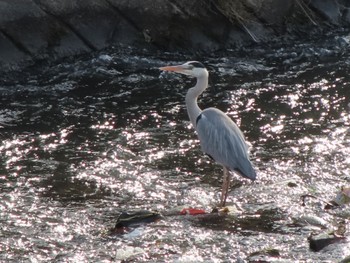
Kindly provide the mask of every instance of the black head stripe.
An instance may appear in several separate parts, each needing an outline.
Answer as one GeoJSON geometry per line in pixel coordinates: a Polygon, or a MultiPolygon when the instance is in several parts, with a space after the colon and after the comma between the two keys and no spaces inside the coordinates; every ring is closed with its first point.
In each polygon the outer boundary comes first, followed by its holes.
{"type": "Polygon", "coordinates": [[[205,68],[205,67],[202,63],[195,61],[188,64],[192,65],[193,67],[200,68],[205,68]]]}

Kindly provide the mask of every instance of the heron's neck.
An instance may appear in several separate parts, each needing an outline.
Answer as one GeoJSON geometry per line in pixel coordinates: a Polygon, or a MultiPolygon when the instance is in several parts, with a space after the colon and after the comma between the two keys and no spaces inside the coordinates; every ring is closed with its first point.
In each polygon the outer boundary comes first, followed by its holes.
{"type": "Polygon", "coordinates": [[[208,72],[205,72],[207,73],[199,77],[197,77],[197,81],[196,85],[192,88],[189,89],[186,95],[186,104],[187,110],[190,120],[194,127],[196,127],[196,121],[197,117],[201,114],[202,110],[199,107],[197,103],[197,99],[199,95],[203,93],[203,92],[208,86],[208,72]]]}

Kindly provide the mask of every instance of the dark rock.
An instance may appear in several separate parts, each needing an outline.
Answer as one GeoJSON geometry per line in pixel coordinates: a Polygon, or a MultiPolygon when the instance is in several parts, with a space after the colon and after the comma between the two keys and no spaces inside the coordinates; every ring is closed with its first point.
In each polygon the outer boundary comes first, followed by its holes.
{"type": "Polygon", "coordinates": [[[334,0],[321,0],[323,1],[317,0],[311,0],[310,5],[311,6],[315,9],[327,19],[333,23],[337,24],[340,22],[341,18],[341,14],[340,7],[339,3],[334,0]]]}
{"type": "Polygon", "coordinates": [[[0,57],[0,64],[16,64],[26,57],[25,55],[33,55],[37,53],[46,46],[45,33],[41,30],[41,26],[38,22],[44,15],[40,10],[33,2],[24,0],[18,0],[15,4],[11,1],[0,1],[0,8],[1,11],[0,20],[1,41],[0,46],[2,49],[0,53],[7,54],[0,57]],[[9,50],[4,49],[2,48],[9,47],[9,50]]]}
{"type": "Polygon", "coordinates": [[[346,8],[344,11],[343,19],[346,23],[350,23],[350,8],[346,8]]]}
{"type": "Polygon", "coordinates": [[[180,0],[174,1],[157,1],[151,0],[141,1],[130,1],[108,0],[126,19],[132,25],[137,29],[144,45],[151,44],[164,49],[185,49],[196,50],[217,49],[224,46],[232,31],[232,26],[225,16],[216,10],[210,9],[212,8],[207,1],[198,0],[189,2],[184,2],[180,0]]]}
{"type": "Polygon", "coordinates": [[[141,224],[147,223],[154,222],[161,219],[162,218],[160,214],[158,212],[154,212],[145,210],[139,210],[141,211],[131,212],[124,212],[120,214],[118,218],[116,223],[115,228],[128,227],[133,226],[137,226],[141,224]]]}
{"type": "Polygon", "coordinates": [[[267,42],[288,30],[289,34],[298,34],[300,24],[309,25],[311,28],[323,21],[329,21],[337,25],[343,23],[350,25],[349,4],[347,0],[311,0],[311,2],[288,0],[240,0],[236,1],[222,0],[198,0],[190,1],[176,0],[172,1],[156,0],[135,1],[131,0],[106,0],[102,1],[86,0],[64,0],[60,1],[50,0],[1,0],[0,5],[0,70],[20,65],[33,59],[53,59],[102,49],[113,45],[122,46],[128,45],[140,48],[170,50],[176,51],[183,50],[195,52],[209,52],[246,45],[256,42],[267,42]],[[298,16],[298,26],[293,24],[298,16]]]}
{"type": "Polygon", "coordinates": [[[141,211],[129,212],[122,212],[119,216],[117,220],[116,224],[114,228],[110,229],[109,234],[110,235],[116,235],[125,234],[142,225],[160,220],[162,217],[158,212],[154,212],[145,210],[139,210],[141,211]]]}
{"type": "MultiPolygon", "coordinates": [[[[38,7],[63,28],[67,28],[66,34],[77,37],[80,41],[84,43],[87,48],[91,50],[97,50],[106,47],[115,41],[118,37],[115,30],[117,28],[126,27],[123,20],[105,1],[83,0],[85,1],[77,0],[64,0],[60,1],[50,0],[34,0],[38,7]]],[[[56,34],[54,42],[58,42],[64,34],[61,32],[60,34],[56,34]]],[[[127,28],[128,30],[132,30],[131,28],[127,28]]]]}
{"type": "Polygon", "coordinates": [[[284,22],[285,18],[289,16],[292,10],[294,2],[293,0],[287,0],[283,1],[275,0],[269,0],[265,1],[259,0],[247,0],[246,5],[251,8],[256,16],[267,24],[272,25],[276,25],[280,27],[284,22]]]}
{"type": "Polygon", "coordinates": [[[308,238],[309,244],[311,250],[317,252],[321,250],[325,247],[331,244],[343,241],[345,240],[345,237],[341,236],[337,236],[332,234],[323,233],[318,235],[313,235],[308,238]]]}
{"type": "MultiPolygon", "coordinates": [[[[250,41],[258,42],[267,40],[267,37],[273,33],[271,28],[265,27],[252,11],[248,10],[244,4],[244,2],[238,1],[231,1],[219,0],[215,6],[219,11],[219,12],[223,14],[228,21],[230,21],[231,25],[236,25],[240,28],[242,32],[245,32],[248,37],[250,41]]],[[[233,37],[230,42],[235,42],[233,37]]],[[[244,41],[247,42],[248,38],[244,41]]]]}
{"type": "Polygon", "coordinates": [[[0,68],[3,67],[11,68],[11,67],[24,60],[30,58],[29,54],[26,53],[23,49],[16,47],[16,46],[10,39],[11,37],[7,35],[0,31],[0,68]]]}
{"type": "MultiPolygon", "coordinates": [[[[53,17],[48,16],[39,6],[32,1],[22,0],[17,0],[15,3],[10,0],[5,0],[1,2],[3,8],[0,17],[0,31],[6,36],[7,42],[11,42],[13,47],[7,51],[7,58],[11,58],[14,60],[0,58],[0,66],[6,65],[15,65],[23,62],[23,59],[30,57],[38,59],[53,57],[53,58],[90,51],[75,35],[70,34],[69,28],[62,24],[53,17]]],[[[5,41],[0,44],[1,47],[5,45],[5,41]]],[[[5,51],[1,49],[0,53],[5,51]]]]}
{"type": "Polygon", "coordinates": [[[254,252],[249,255],[249,262],[269,262],[277,260],[275,259],[281,257],[281,252],[277,249],[273,248],[269,248],[261,251],[254,252]]]}

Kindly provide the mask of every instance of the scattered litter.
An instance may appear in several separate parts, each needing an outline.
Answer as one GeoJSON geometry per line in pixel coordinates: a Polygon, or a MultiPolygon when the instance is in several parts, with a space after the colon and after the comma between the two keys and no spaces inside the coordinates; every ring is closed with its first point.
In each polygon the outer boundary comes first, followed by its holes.
{"type": "Polygon", "coordinates": [[[191,215],[206,214],[205,210],[201,209],[191,208],[185,208],[180,211],[180,215],[191,215]]]}

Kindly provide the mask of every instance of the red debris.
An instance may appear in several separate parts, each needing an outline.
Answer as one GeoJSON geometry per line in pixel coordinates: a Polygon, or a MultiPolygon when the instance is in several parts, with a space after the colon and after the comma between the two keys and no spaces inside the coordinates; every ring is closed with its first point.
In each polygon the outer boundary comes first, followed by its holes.
{"type": "Polygon", "coordinates": [[[191,208],[185,208],[180,211],[180,215],[193,215],[206,214],[205,210],[201,209],[191,208]]]}

